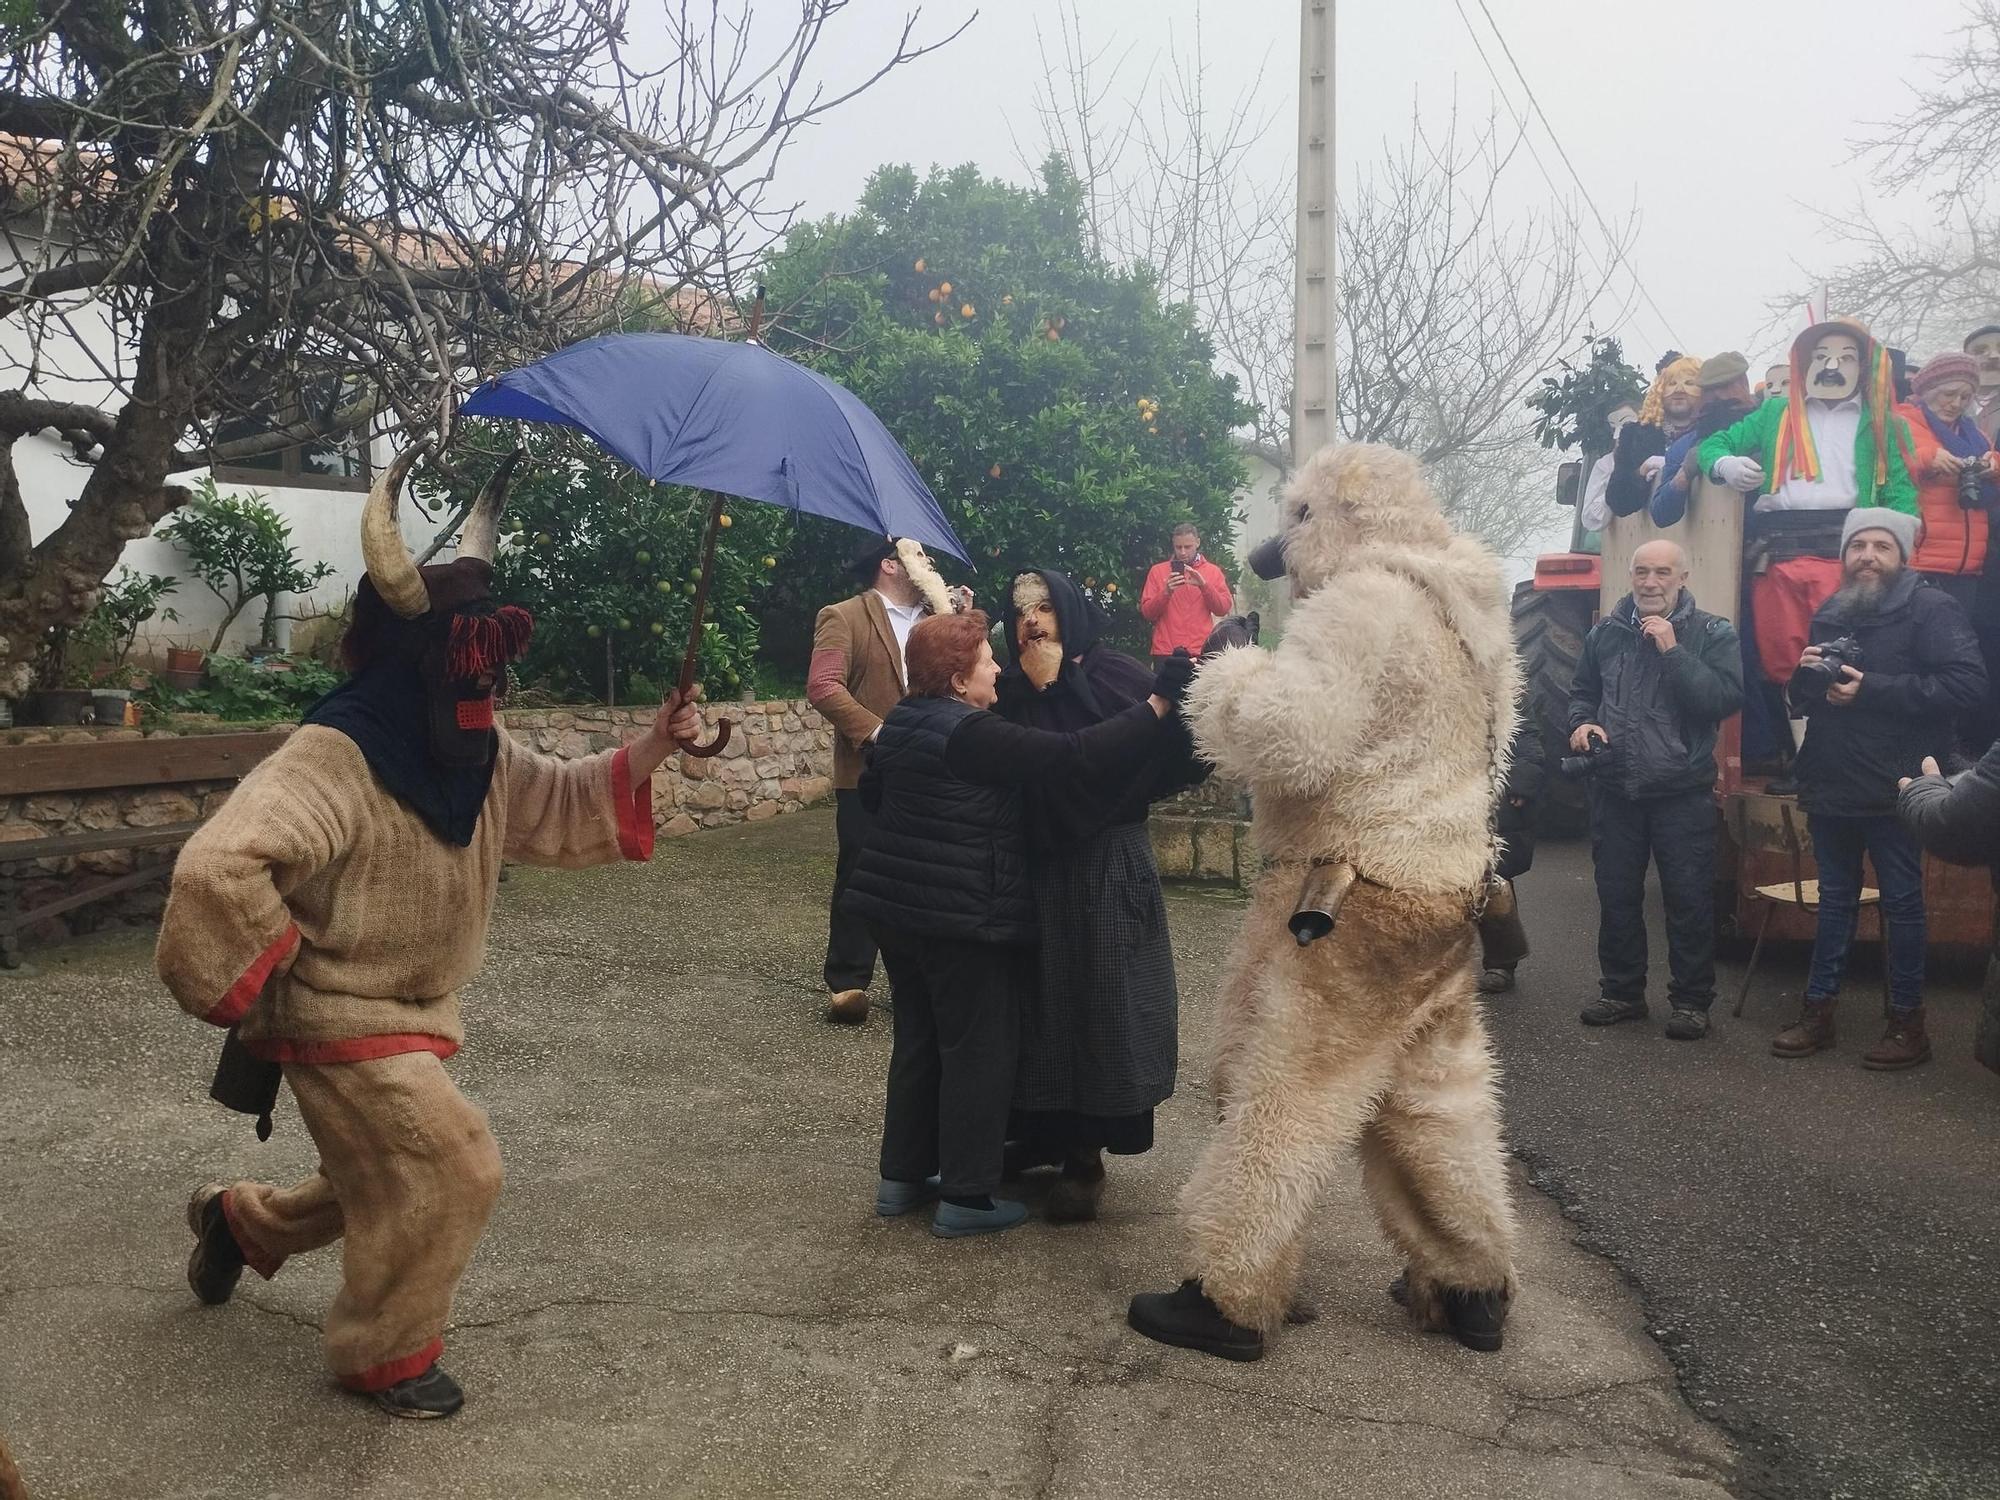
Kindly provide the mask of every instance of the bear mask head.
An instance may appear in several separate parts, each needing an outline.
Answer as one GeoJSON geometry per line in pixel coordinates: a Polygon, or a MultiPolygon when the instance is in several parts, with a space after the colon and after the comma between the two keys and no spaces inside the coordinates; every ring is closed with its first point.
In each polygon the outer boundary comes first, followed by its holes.
{"type": "Polygon", "coordinates": [[[1374,546],[1426,549],[1446,546],[1451,532],[1415,458],[1381,443],[1330,444],[1312,457],[1287,488],[1282,503],[1283,530],[1256,548],[1247,560],[1255,573],[1268,580],[1289,576],[1294,598],[1303,598],[1322,585],[1355,549],[1374,546]]]}

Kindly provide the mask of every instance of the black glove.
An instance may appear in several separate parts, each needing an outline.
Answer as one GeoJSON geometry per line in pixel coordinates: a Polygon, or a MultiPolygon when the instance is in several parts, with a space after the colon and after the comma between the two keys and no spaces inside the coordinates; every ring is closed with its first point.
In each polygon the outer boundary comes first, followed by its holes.
{"type": "Polygon", "coordinates": [[[1153,694],[1177,705],[1183,702],[1194,676],[1195,662],[1184,648],[1178,648],[1171,657],[1164,660],[1157,669],[1152,688],[1153,694]]]}
{"type": "Polygon", "coordinates": [[[1199,657],[1204,661],[1224,651],[1253,645],[1255,637],[1249,620],[1246,616],[1232,615],[1217,622],[1205,641],[1199,657]]]}

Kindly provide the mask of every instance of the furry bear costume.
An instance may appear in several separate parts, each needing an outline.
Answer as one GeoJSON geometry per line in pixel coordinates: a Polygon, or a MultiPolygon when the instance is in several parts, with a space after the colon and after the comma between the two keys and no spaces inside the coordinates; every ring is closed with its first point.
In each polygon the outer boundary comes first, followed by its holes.
{"type": "Polygon", "coordinates": [[[1255,1358],[1291,1302],[1305,1224],[1344,1147],[1359,1144],[1364,1182],[1382,1227],[1408,1263],[1398,1294],[1421,1324],[1450,1328],[1473,1347],[1496,1348],[1513,1277],[1514,1220],[1507,1189],[1492,1055],[1477,1005],[1473,911],[1494,859],[1494,800],[1514,726],[1518,673],[1502,571],[1481,542],[1451,532],[1414,458],[1378,444],[1342,444],[1318,452],[1285,495],[1282,558],[1295,603],[1277,650],[1230,649],[1201,667],[1187,705],[1202,754],[1251,787],[1262,872],[1223,979],[1213,1080],[1220,1126],[1182,1195],[1194,1277],[1175,1294],[1134,1299],[1132,1325],[1149,1336],[1235,1358],[1255,1358]],[[1310,875],[1338,860],[1358,873],[1332,934],[1302,946],[1287,927],[1310,875]],[[1483,1300],[1490,1326],[1482,1343],[1469,1338],[1458,1314],[1468,1298],[1483,1300]]]}

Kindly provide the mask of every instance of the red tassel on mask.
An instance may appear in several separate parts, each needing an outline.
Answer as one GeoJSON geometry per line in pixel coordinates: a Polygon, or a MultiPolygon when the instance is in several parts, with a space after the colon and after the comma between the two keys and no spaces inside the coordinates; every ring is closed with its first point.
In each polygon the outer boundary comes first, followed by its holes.
{"type": "Polygon", "coordinates": [[[533,633],[533,617],[521,607],[508,605],[489,615],[455,614],[451,621],[446,671],[452,679],[468,679],[487,674],[499,675],[508,663],[523,656],[533,633]]]}

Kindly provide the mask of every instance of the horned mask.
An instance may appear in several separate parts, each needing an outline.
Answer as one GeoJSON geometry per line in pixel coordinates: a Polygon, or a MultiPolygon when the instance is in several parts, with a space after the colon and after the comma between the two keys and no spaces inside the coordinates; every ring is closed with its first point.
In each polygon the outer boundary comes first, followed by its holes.
{"type": "Polygon", "coordinates": [[[416,665],[428,697],[432,752],[445,765],[478,764],[492,753],[494,695],[509,663],[524,655],[534,627],[530,614],[516,606],[497,606],[492,596],[493,563],[508,486],[523,452],[517,450],[502,461],[469,510],[453,561],[419,568],[403,540],[398,515],[400,491],[417,454],[402,452],[378,478],[363,509],[362,542],[366,572],[345,646],[349,669],[358,671],[384,656],[399,656],[416,665]]]}

